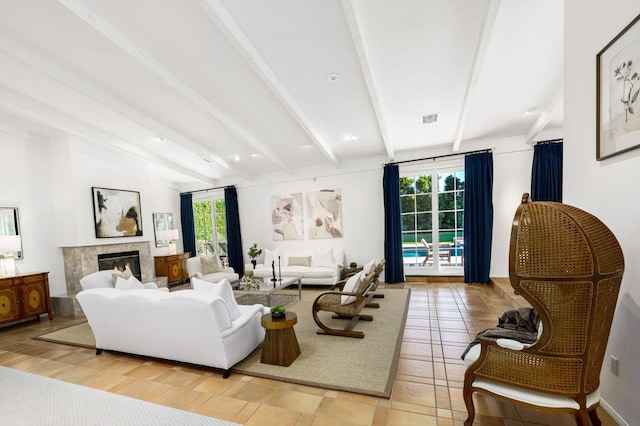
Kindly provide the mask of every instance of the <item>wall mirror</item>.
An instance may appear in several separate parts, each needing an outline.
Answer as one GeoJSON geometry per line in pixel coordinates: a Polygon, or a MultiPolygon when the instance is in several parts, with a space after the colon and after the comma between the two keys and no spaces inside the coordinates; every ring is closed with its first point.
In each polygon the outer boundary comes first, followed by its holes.
{"type": "Polygon", "coordinates": [[[169,240],[163,237],[167,234],[163,231],[168,231],[174,229],[173,217],[173,213],[153,213],[154,230],[154,234],[156,243],[156,247],[167,247],[169,244],[169,240]]]}
{"type": "Polygon", "coordinates": [[[18,208],[10,207],[0,207],[0,256],[4,256],[8,253],[12,253],[15,259],[22,259],[23,257],[22,245],[19,222],[18,208]]]}

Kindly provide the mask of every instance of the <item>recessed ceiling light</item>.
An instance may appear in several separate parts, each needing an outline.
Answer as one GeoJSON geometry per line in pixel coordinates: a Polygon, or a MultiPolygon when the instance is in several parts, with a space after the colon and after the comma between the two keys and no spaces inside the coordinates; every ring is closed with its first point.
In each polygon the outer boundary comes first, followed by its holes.
{"type": "Polygon", "coordinates": [[[535,114],[538,111],[537,108],[530,108],[525,111],[525,115],[531,115],[535,114]]]}
{"type": "Polygon", "coordinates": [[[165,143],[163,142],[165,141],[163,137],[159,136],[155,136],[154,138],[154,142],[158,143],[159,144],[165,143]]]}
{"type": "Polygon", "coordinates": [[[332,73],[328,75],[327,79],[331,82],[335,82],[339,80],[340,78],[340,74],[336,73],[332,73]]]}
{"type": "Polygon", "coordinates": [[[251,155],[250,153],[251,158],[258,158],[259,156],[260,155],[256,153],[252,153],[251,155]]]}
{"type": "Polygon", "coordinates": [[[350,134],[344,134],[343,139],[344,142],[354,141],[358,140],[358,137],[354,135],[350,134]]]}
{"type": "Polygon", "coordinates": [[[308,143],[304,144],[303,144],[300,146],[304,149],[311,149],[313,145],[308,143]]]}
{"type": "Polygon", "coordinates": [[[236,154],[237,155],[233,155],[232,158],[234,161],[239,162],[240,160],[240,156],[236,154]]]}

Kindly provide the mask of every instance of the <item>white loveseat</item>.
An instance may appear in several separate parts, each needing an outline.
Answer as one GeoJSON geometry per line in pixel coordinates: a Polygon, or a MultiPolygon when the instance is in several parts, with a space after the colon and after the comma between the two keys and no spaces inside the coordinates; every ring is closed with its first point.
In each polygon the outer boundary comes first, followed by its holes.
{"type": "Polygon", "coordinates": [[[207,281],[216,283],[224,279],[234,282],[239,280],[239,276],[232,267],[224,267],[218,255],[214,255],[212,256],[204,257],[200,256],[192,257],[187,259],[187,270],[190,278],[195,277],[207,281]],[[211,272],[207,272],[206,265],[203,269],[203,259],[215,262],[215,271],[211,272]]]}
{"type": "Polygon", "coordinates": [[[265,249],[264,263],[257,264],[253,272],[254,277],[266,279],[273,277],[272,263],[274,261],[276,277],[280,275],[284,278],[301,276],[301,284],[318,285],[333,285],[339,281],[344,264],[344,253],[342,249],[329,247],[323,248],[309,248],[287,249],[279,248],[275,250],[265,249]]]}
{"type": "MultiPolygon", "coordinates": [[[[114,288],[97,288],[81,291],[77,297],[96,339],[97,355],[104,350],[110,350],[183,362],[223,369],[223,377],[228,377],[230,368],[250,354],[264,339],[264,330],[261,326],[261,317],[266,311],[263,305],[228,305],[223,296],[213,291],[186,290],[171,292],[140,290],[122,290],[114,288]]],[[[229,283],[225,282],[228,287],[228,293],[232,294],[229,283]]]]}

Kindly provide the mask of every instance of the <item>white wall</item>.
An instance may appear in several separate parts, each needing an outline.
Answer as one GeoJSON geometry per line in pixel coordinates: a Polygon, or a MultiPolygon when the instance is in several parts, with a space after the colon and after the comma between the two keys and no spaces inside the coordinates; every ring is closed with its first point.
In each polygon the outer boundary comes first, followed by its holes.
{"type": "Polygon", "coordinates": [[[149,241],[152,255],[166,254],[167,248],[155,248],[152,216],[154,212],[173,213],[175,222],[180,227],[179,191],[163,183],[150,181],[147,162],[115,152],[103,149],[75,137],[61,136],[51,140],[36,140],[29,135],[18,130],[5,127],[0,122],[0,152],[6,153],[0,172],[0,206],[19,207],[23,245],[24,259],[16,262],[18,272],[49,271],[50,291],[52,295],[66,293],[62,247],[67,246],[110,244],[122,242],[149,241]],[[141,196],[143,237],[96,239],[93,220],[92,186],[139,191],[141,196]]]}
{"type": "Polygon", "coordinates": [[[637,362],[640,357],[640,286],[638,282],[640,278],[640,222],[638,215],[640,203],[635,186],[640,176],[640,149],[603,161],[595,161],[596,74],[595,67],[597,53],[640,13],[640,3],[636,0],[612,0],[606,3],[596,0],[565,0],[565,126],[564,167],[565,202],[587,210],[598,217],[610,227],[620,242],[625,256],[625,274],[601,378],[601,393],[604,403],[630,425],[640,424],[640,371],[637,367],[637,362]],[[609,371],[609,355],[615,355],[619,360],[619,376],[613,376],[609,371]]]}
{"type": "MultiPolygon", "coordinates": [[[[354,261],[362,265],[374,257],[380,258],[384,257],[383,234],[382,167],[371,169],[342,169],[339,174],[310,176],[301,179],[285,178],[263,178],[260,183],[239,185],[237,189],[245,263],[250,262],[247,253],[250,244],[257,243],[259,248],[273,248],[278,246],[292,249],[312,245],[316,247],[334,246],[344,249],[346,263],[354,261]],[[343,216],[343,238],[309,240],[273,241],[271,221],[271,196],[284,195],[297,192],[305,193],[323,189],[341,189],[343,216]]],[[[258,260],[265,258],[264,253],[258,260]]]]}

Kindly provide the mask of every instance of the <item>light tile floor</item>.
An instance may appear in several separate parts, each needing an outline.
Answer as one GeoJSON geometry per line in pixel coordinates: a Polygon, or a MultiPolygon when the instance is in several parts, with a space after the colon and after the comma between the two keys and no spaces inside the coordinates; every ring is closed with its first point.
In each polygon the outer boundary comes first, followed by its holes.
{"type": "MultiPolygon", "coordinates": [[[[413,282],[405,283],[412,291],[397,376],[391,398],[387,399],[311,387],[235,374],[224,380],[219,372],[168,362],[106,352],[97,358],[93,350],[39,341],[31,338],[80,321],[76,318],[56,318],[51,322],[45,319],[7,327],[0,329],[0,365],[202,414],[249,425],[314,425],[436,425],[441,426],[462,425],[467,413],[462,398],[463,365],[460,354],[478,331],[495,325],[499,315],[522,300],[510,297],[503,281],[494,286],[468,286],[451,279],[436,283],[415,277],[413,282]]],[[[571,416],[543,413],[506,404],[489,397],[476,396],[476,425],[576,425],[571,416]]],[[[606,413],[599,408],[599,413],[604,425],[616,425],[606,413]]],[[[378,291],[385,292],[382,284],[378,291]]]]}

